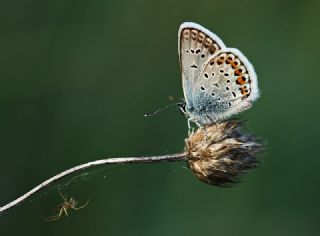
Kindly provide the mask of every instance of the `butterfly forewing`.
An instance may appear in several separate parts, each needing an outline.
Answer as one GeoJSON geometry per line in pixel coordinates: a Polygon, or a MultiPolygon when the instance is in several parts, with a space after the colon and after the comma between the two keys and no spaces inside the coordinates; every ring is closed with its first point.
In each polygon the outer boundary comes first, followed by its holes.
{"type": "Polygon", "coordinates": [[[193,99],[192,97],[195,84],[201,73],[206,62],[211,59],[213,54],[222,49],[226,47],[225,46],[219,37],[215,35],[201,26],[197,24],[193,23],[185,23],[181,25],[179,32],[179,54],[180,64],[182,76],[183,87],[185,99],[188,106],[193,106],[193,99]]]}

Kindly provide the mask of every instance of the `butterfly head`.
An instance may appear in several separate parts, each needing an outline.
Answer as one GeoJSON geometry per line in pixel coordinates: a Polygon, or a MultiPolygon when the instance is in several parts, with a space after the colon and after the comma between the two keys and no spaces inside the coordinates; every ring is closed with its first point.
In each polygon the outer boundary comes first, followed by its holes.
{"type": "Polygon", "coordinates": [[[189,116],[188,112],[186,110],[186,103],[184,102],[180,103],[179,102],[178,106],[181,113],[182,114],[186,117],[188,118],[189,116]]]}

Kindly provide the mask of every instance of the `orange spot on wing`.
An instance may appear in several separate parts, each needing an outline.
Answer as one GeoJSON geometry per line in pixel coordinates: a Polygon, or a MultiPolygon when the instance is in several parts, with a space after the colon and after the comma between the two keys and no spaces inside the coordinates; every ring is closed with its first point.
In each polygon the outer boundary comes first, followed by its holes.
{"type": "Polygon", "coordinates": [[[226,64],[228,64],[232,63],[232,58],[230,58],[228,57],[226,61],[226,64]]]}
{"type": "Polygon", "coordinates": [[[239,66],[237,62],[233,61],[231,64],[232,68],[234,69],[239,66]]]}
{"type": "Polygon", "coordinates": [[[241,75],[241,73],[240,69],[237,69],[235,72],[236,77],[237,76],[241,75]]]}
{"type": "Polygon", "coordinates": [[[242,85],[246,83],[246,81],[245,77],[241,76],[237,78],[236,83],[242,85]]]}
{"type": "Polygon", "coordinates": [[[244,96],[249,94],[249,91],[245,88],[247,87],[241,87],[240,90],[241,90],[241,94],[244,95],[244,96]]]}

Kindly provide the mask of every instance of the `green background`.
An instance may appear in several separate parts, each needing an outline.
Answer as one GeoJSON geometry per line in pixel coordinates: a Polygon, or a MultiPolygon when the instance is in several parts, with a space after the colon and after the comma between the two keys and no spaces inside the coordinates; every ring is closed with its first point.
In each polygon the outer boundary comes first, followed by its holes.
{"type": "Polygon", "coordinates": [[[173,109],[151,118],[144,118],[143,114],[170,103],[168,96],[182,97],[182,91],[177,52],[177,29],[183,21],[194,21],[218,34],[227,46],[239,48],[250,60],[257,71],[261,96],[251,109],[239,115],[248,122],[248,129],[266,140],[268,148],[263,165],[246,176],[243,182],[231,188],[212,187],[199,182],[183,163],[173,163],[111,166],[73,179],[69,178],[60,183],[61,191],[69,197],[75,197],[81,204],[91,197],[90,204],[79,212],[69,211],[70,216],[47,224],[41,217],[53,215],[52,209],[61,202],[56,185],[0,216],[1,235],[220,235],[320,235],[320,209],[319,88],[320,1],[215,1],[174,1],[60,1],[13,0],[0,2],[0,205],[7,203],[52,175],[78,164],[107,157],[153,155],[182,152],[187,131],[186,119],[173,109]]]}

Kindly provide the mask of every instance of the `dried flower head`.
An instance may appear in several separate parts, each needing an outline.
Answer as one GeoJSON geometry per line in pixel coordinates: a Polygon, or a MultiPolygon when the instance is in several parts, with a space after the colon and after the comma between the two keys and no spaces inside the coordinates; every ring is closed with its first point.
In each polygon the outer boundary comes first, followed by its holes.
{"type": "Polygon", "coordinates": [[[263,145],[257,141],[257,138],[252,134],[242,131],[242,123],[237,120],[232,120],[210,125],[203,128],[199,128],[196,132],[190,135],[186,140],[186,150],[188,157],[188,164],[190,168],[200,180],[211,185],[224,186],[239,182],[240,177],[250,169],[256,167],[259,163],[256,157],[256,154],[263,149],[263,145]]]}

